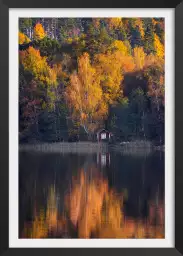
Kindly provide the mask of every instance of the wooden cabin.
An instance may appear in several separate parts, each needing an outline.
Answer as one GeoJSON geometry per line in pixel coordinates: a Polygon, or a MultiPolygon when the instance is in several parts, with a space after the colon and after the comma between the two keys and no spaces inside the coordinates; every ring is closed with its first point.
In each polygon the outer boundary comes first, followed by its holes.
{"type": "Polygon", "coordinates": [[[105,129],[99,129],[101,130],[97,131],[96,136],[97,134],[97,141],[100,142],[104,141],[109,142],[111,138],[111,133],[105,129]]]}

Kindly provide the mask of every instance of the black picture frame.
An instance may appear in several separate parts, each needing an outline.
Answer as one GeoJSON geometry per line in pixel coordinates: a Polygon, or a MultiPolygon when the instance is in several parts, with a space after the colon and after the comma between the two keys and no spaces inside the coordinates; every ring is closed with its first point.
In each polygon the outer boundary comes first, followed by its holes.
{"type": "Polygon", "coordinates": [[[0,226],[0,254],[5,255],[36,255],[41,254],[45,256],[51,253],[55,255],[65,255],[72,254],[81,256],[82,255],[98,255],[102,254],[107,255],[114,253],[117,255],[157,255],[178,255],[179,253],[183,253],[183,238],[182,234],[183,224],[183,205],[181,196],[183,193],[183,175],[181,163],[181,148],[183,140],[182,132],[183,128],[183,116],[181,110],[183,106],[182,101],[183,84],[182,67],[181,62],[183,59],[183,53],[182,49],[183,43],[183,34],[182,30],[183,18],[183,3],[180,3],[180,0],[169,1],[161,0],[152,0],[154,1],[141,0],[137,1],[133,0],[123,1],[116,0],[105,2],[107,1],[94,1],[88,2],[83,0],[73,1],[40,0],[38,1],[33,0],[31,1],[19,0],[15,1],[11,0],[0,0],[0,33],[1,37],[0,44],[0,69],[1,73],[0,78],[0,83],[1,87],[0,94],[0,143],[1,147],[0,162],[0,206],[1,211],[0,226]],[[43,248],[35,249],[37,248],[9,248],[9,162],[9,109],[8,105],[9,99],[9,91],[8,87],[9,79],[9,50],[9,8],[175,8],[175,90],[175,136],[175,173],[175,244],[175,248],[169,248],[99,248],[49,248],[51,249],[43,248]]]}

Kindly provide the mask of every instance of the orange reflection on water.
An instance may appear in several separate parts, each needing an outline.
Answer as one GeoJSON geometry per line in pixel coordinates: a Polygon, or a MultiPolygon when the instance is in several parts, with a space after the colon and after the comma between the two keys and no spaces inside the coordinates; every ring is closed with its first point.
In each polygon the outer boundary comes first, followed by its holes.
{"type": "Polygon", "coordinates": [[[149,215],[146,220],[129,218],[124,216],[123,203],[123,194],[117,194],[115,190],[109,188],[107,180],[103,176],[96,168],[93,167],[86,171],[81,170],[76,177],[73,177],[69,190],[64,199],[64,206],[61,213],[58,208],[58,203],[56,190],[54,186],[50,187],[47,200],[47,207],[35,212],[33,221],[25,224],[21,237],[26,238],[46,238],[50,237],[61,238],[164,238],[164,206],[161,201],[155,202],[153,201],[149,202],[149,215]]]}

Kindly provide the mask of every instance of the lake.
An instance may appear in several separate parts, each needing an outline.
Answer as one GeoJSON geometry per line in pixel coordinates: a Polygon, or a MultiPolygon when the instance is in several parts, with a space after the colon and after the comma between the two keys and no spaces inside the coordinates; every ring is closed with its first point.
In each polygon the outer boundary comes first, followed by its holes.
{"type": "Polygon", "coordinates": [[[88,153],[66,153],[26,151],[19,152],[19,237],[22,238],[164,238],[164,183],[165,179],[164,168],[164,152],[156,151],[149,154],[125,154],[110,150],[108,152],[88,153]]]}

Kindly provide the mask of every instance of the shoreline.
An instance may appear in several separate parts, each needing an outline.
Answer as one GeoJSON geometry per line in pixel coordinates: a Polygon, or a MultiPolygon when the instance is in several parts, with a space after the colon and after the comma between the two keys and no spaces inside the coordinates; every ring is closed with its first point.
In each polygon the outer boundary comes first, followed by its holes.
{"type": "Polygon", "coordinates": [[[164,152],[164,146],[153,146],[152,143],[136,142],[130,142],[125,145],[117,144],[109,144],[104,142],[100,143],[96,142],[56,142],[54,143],[47,143],[25,144],[19,144],[19,151],[32,151],[60,153],[83,153],[87,154],[92,153],[105,153],[113,151],[120,152],[126,154],[149,154],[156,151],[160,151],[164,152]]]}

